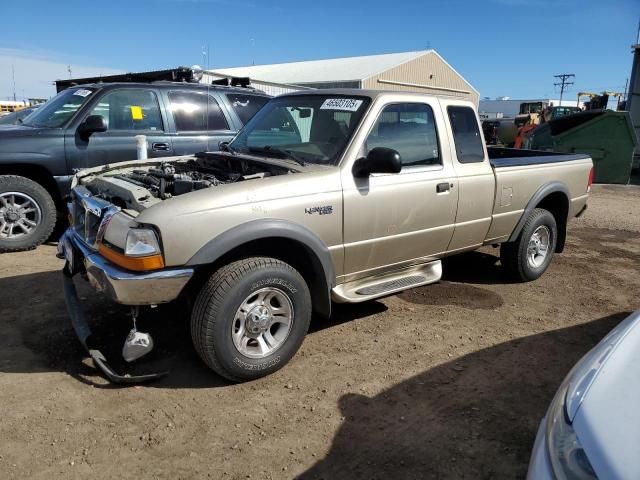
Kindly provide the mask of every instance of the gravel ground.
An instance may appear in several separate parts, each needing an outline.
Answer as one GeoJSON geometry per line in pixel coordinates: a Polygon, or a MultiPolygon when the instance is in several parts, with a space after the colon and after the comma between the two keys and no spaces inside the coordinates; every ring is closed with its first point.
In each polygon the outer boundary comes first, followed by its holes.
{"type": "MultiPolygon", "coordinates": [[[[54,257],[55,247],[48,245],[34,251],[0,256],[0,402],[4,411],[0,427],[0,475],[1,479],[100,478],[335,479],[342,478],[517,478],[525,474],[537,426],[558,385],[574,363],[630,312],[638,308],[640,253],[640,188],[595,186],[586,215],[571,224],[565,253],[556,256],[547,274],[531,284],[510,284],[500,269],[496,250],[489,248],[447,260],[440,283],[360,305],[338,307],[329,322],[315,321],[302,349],[289,365],[270,377],[238,386],[225,382],[206,369],[191,348],[185,311],[179,306],[166,306],[144,314],[139,327],[154,334],[157,349],[135,367],[140,371],[167,367],[171,375],[147,386],[120,388],[107,384],[87,360],[70,326],[63,301],[59,270],[63,264],[54,257]]],[[[115,359],[130,325],[123,310],[82,289],[100,345],[115,359]]]]}

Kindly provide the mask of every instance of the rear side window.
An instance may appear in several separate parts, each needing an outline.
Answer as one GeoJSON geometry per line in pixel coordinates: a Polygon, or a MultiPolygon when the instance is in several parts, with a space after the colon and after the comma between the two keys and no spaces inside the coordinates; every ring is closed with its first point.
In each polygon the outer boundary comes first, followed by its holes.
{"type": "Polygon", "coordinates": [[[227,98],[233,109],[240,119],[243,125],[247,123],[269,99],[269,98],[261,96],[242,94],[226,94],[227,98]]]}
{"type": "Polygon", "coordinates": [[[174,119],[177,132],[209,131],[216,130],[230,130],[227,121],[219,105],[214,98],[205,93],[193,92],[170,92],[169,97],[171,105],[171,109],[174,119]]]}
{"type": "Polygon", "coordinates": [[[456,149],[457,158],[460,163],[477,163],[484,161],[484,152],[480,133],[474,110],[468,107],[456,106],[449,106],[447,110],[453,133],[454,142],[456,149]]]}

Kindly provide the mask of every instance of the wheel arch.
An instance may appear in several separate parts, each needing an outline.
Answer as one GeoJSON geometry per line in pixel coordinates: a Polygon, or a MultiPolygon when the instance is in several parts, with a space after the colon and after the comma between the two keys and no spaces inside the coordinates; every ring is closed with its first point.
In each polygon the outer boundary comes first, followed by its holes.
{"type": "Polygon", "coordinates": [[[188,261],[186,265],[203,267],[206,275],[222,266],[238,259],[253,256],[270,256],[288,263],[299,271],[309,286],[314,312],[326,318],[330,317],[331,309],[330,291],[335,285],[335,270],[329,250],[322,240],[305,227],[285,220],[275,219],[264,219],[251,221],[237,226],[217,236],[206,244],[188,261]]]}
{"type": "Polygon", "coordinates": [[[556,222],[558,237],[556,243],[555,252],[561,253],[565,246],[569,207],[569,201],[570,195],[567,186],[561,182],[557,181],[548,183],[540,187],[533,195],[526,207],[520,219],[512,233],[508,241],[513,243],[520,234],[531,212],[536,208],[541,208],[547,210],[553,215],[556,222]]]}
{"type": "Polygon", "coordinates": [[[53,176],[48,169],[42,166],[34,164],[12,163],[10,164],[4,164],[0,165],[0,176],[9,175],[21,176],[29,179],[41,185],[51,196],[58,210],[64,210],[63,201],[57,184],[53,176]]]}

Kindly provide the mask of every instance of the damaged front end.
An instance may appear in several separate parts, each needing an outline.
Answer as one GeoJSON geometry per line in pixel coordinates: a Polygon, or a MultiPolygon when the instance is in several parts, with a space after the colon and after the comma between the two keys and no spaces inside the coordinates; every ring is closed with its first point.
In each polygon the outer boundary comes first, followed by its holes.
{"type": "Polygon", "coordinates": [[[78,274],[116,303],[132,307],[133,328],[123,346],[123,356],[126,361],[133,361],[150,351],[154,343],[149,335],[137,331],[134,323],[138,308],[171,302],[178,297],[194,274],[194,268],[166,265],[167,253],[160,228],[143,222],[145,210],[169,201],[173,198],[205,190],[213,191],[232,183],[257,181],[262,178],[293,173],[291,162],[220,153],[206,153],[201,155],[127,162],[80,171],[74,179],[69,208],[70,226],[59,241],[59,258],[65,259],[64,276],[65,297],[72,322],[80,340],[98,366],[110,381],[118,383],[136,383],[159,378],[163,373],[135,377],[115,373],[93,341],[86,317],[82,310],[73,279],[78,274]]]}
{"type": "MultiPolygon", "coordinates": [[[[139,306],[167,303],[177,298],[194,273],[190,268],[169,269],[165,268],[154,271],[132,271],[122,267],[107,259],[105,255],[104,236],[107,225],[121,210],[101,199],[94,197],[85,187],[74,187],[70,208],[72,224],[63,235],[58,244],[58,257],[64,259],[63,279],[66,305],[76,334],[96,365],[112,383],[139,383],[157,379],[163,376],[168,372],[162,372],[139,376],[121,375],[114,371],[92,337],[89,323],[83,310],[72,278],[80,273],[97,290],[102,292],[115,302],[131,306],[134,327],[123,348],[125,360],[133,361],[152,349],[152,340],[141,332],[136,332],[135,319],[139,306]]],[[[147,255],[142,257],[132,257],[135,261],[151,257],[147,255]]],[[[133,246],[139,250],[141,246],[133,246]]]]}

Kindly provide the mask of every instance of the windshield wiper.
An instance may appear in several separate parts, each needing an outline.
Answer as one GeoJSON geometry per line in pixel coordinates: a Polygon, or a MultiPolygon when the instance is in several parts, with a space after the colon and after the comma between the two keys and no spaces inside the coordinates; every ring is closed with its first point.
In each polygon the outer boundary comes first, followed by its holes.
{"type": "Polygon", "coordinates": [[[303,160],[293,152],[290,150],[277,148],[267,145],[263,147],[249,147],[248,151],[251,153],[263,153],[269,155],[275,154],[281,158],[288,159],[292,160],[302,166],[306,165],[305,161],[303,160]]]}

